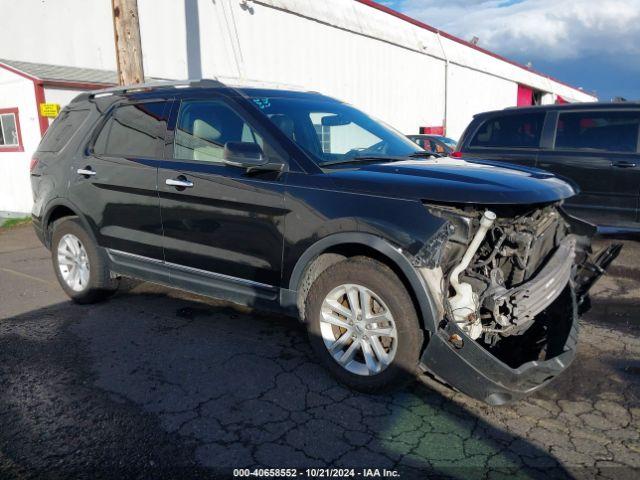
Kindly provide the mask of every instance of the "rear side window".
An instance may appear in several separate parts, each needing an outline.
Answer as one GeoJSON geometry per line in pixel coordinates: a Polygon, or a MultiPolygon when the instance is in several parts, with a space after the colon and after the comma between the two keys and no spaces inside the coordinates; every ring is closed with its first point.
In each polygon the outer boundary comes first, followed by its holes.
{"type": "Polygon", "coordinates": [[[545,112],[540,113],[518,114],[505,115],[500,117],[494,117],[489,119],[483,123],[470,142],[470,146],[477,147],[539,148],[541,134],[545,117],[545,112]]]}
{"type": "Polygon", "coordinates": [[[595,150],[615,152],[635,152],[637,149],[640,124],[640,112],[568,112],[559,114],[555,144],[556,149],[576,149],[595,150]]]}
{"type": "Polygon", "coordinates": [[[166,102],[148,102],[150,103],[130,104],[117,107],[102,128],[95,141],[93,148],[95,154],[120,157],[146,157],[159,158],[163,157],[164,135],[166,124],[165,110],[166,102]]]}
{"type": "Polygon", "coordinates": [[[88,116],[89,110],[66,110],[60,113],[60,114],[49,128],[38,148],[39,152],[58,152],[64,147],[88,116]]]}

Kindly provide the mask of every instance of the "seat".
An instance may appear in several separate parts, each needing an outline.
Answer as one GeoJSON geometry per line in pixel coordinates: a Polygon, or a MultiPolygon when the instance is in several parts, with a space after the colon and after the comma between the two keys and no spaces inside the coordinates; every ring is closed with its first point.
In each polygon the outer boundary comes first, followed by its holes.
{"type": "Polygon", "coordinates": [[[193,135],[194,139],[193,158],[194,160],[219,162],[223,160],[223,146],[218,142],[221,138],[222,132],[213,126],[201,119],[196,119],[193,124],[193,135]]]}

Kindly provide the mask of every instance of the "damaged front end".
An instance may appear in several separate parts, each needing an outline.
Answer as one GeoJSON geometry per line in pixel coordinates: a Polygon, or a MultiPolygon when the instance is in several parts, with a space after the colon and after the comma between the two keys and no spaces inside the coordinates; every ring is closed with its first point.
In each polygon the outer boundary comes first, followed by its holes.
{"type": "Polygon", "coordinates": [[[425,204],[430,213],[445,221],[439,230],[413,259],[435,301],[438,315],[438,329],[430,340],[422,359],[427,370],[466,393],[492,404],[503,404],[521,397],[545,384],[568,366],[575,355],[578,313],[588,305],[588,290],[618,254],[622,246],[614,245],[596,255],[590,255],[589,226],[564,214],[558,204],[530,206],[484,206],[425,204]]]}

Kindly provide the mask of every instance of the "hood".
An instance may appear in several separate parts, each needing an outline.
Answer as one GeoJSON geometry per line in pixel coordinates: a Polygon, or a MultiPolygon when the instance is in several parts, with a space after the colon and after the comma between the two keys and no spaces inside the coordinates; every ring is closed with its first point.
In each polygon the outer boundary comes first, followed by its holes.
{"type": "Polygon", "coordinates": [[[567,182],[547,172],[537,169],[493,163],[486,161],[469,161],[461,159],[442,158],[430,160],[410,160],[386,163],[364,165],[358,168],[338,169],[329,174],[338,186],[365,193],[439,202],[495,204],[530,204],[555,202],[575,195],[578,191],[567,182]]]}

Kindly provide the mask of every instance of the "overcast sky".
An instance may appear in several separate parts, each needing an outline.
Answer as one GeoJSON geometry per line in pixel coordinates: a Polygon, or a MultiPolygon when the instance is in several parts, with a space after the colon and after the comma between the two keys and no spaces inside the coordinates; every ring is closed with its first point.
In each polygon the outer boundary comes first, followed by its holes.
{"type": "Polygon", "coordinates": [[[576,86],[595,92],[602,101],[617,96],[640,100],[640,0],[386,0],[382,3],[442,30],[468,40],[475,36],[480,38],[479,45],[522,63],[532,62],[533,68],[576,86]]]}

